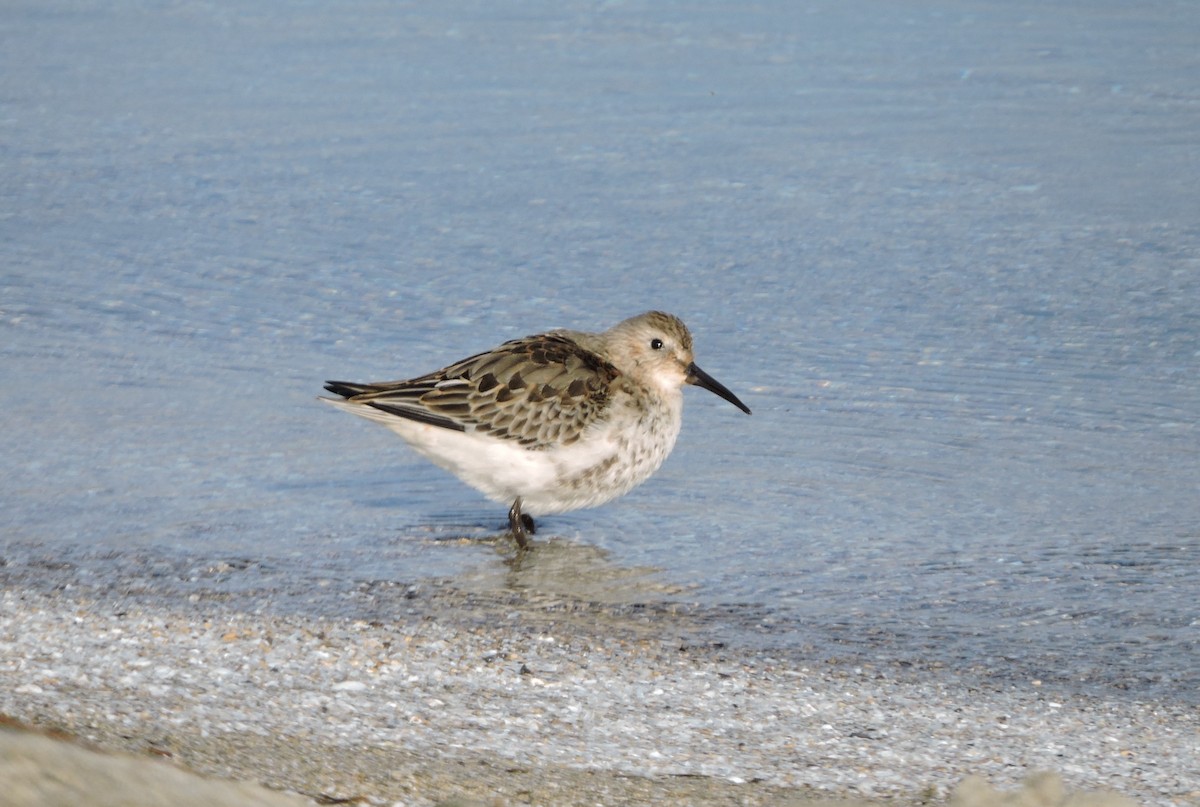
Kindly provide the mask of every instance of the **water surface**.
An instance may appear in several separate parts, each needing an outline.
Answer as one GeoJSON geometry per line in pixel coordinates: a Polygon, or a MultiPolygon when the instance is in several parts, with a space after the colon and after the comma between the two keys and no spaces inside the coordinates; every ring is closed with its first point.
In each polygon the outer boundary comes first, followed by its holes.
{"type": "MultiPolygon", "coordinates": [[[[716,636],[804,658],[937,665],[1017,683],[1055,679],[1097,692],[1193,701],[1199,689],[1200,451],[1200,226],[1200,13],[1189,3],[626,3],[455,4],[452,8],[370,4],[38,3],[9,4],[0,51],[0,408],[0,549],[12,567],[66,559],[120,583],[122,555],[254,564],[284,589],[337,592],[337,581],[415,581],[432,575],[503,581],[503,556],[487,544],[451,540],[499,530],[505,511],[427,465],[384,431],[315,403],[323,379],[412,376],[515,336],[555,326],[599,328],[654,306],[680,314],[694,329],[699,363],[755,410],[750,419],[707,392],[689,389],[680,446],[655,479],[615,504],[545,520],[545,532],[604,560],[584,581],[548,564],[536,585],[598,598],[607,580],[650,577],[653,591],[708,610],[716,636]]],[[[233,585],[219,573],[196,584],[233,585]]]]}

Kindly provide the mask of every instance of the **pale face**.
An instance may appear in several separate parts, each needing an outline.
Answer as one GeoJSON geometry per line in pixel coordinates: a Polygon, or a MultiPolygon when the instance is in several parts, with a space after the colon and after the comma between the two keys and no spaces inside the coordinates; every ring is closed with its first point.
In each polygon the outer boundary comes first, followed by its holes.
{"type": "Polygon", "coordinates": [[[691,334],[682,321],[672,315],[652,311],[622,322],[606,333],[617,367],[647,386],[655,387],[671,394],[677,394],[683,384],[692,384],[711,391],[750,415],[750,410],[729,390],[697,366],[694,362],[691,334]]]}
{"type": "Polygon", "coordinates": [[[675,393],[688,381],[693,358],[691,335],[682,322],[673,316],[657,312],[650,312],[620,323],[608,332],[613,360],[617,368],[646,385],[675,393]]]}

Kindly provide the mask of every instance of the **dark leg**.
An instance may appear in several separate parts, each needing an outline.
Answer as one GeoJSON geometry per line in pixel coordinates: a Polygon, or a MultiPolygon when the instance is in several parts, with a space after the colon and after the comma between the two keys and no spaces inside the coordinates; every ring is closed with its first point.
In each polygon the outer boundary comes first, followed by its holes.
{"type": "Polygon", "coordinates": [[[510,531],[519,548],[524,551],[529,545],[527,534],[535,531],[532,518],[521,512],[521,499],[518,495],[509,512],[510,531]]]}

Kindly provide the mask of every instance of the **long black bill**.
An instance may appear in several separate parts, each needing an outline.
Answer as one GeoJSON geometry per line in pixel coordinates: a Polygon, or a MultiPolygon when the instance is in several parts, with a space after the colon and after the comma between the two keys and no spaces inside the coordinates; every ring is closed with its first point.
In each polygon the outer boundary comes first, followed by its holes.
{"type": "Polygon", "coordinates": [[[694,362],[688,366],[687,382],[708,390],[716,394],[737,407],[747,414],[751,414],[751,410],[734,395],[730,390],[698,367],[694,362]]]}

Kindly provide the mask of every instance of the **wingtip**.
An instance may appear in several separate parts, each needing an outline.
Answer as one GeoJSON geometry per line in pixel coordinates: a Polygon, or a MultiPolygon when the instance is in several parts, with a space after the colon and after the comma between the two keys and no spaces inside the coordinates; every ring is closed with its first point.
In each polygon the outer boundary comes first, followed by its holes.
{"type": "Polygon", "coordinates": [[[359,393],[361,390],[359,386],[346,382],[327,380],[324,385],[325,391],[336,394],[348,399],[359,393]]]}

